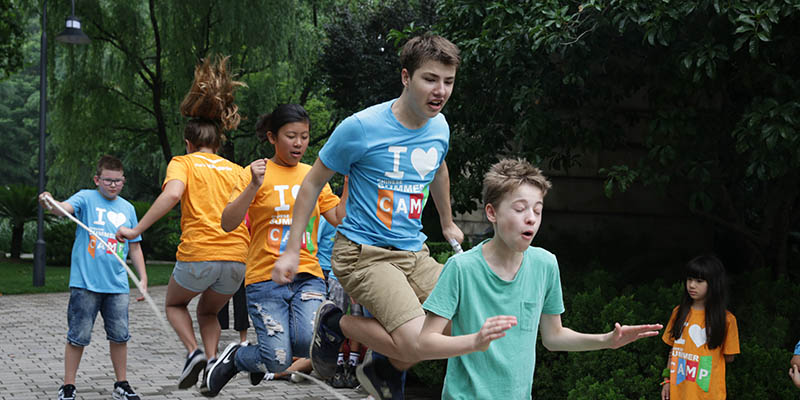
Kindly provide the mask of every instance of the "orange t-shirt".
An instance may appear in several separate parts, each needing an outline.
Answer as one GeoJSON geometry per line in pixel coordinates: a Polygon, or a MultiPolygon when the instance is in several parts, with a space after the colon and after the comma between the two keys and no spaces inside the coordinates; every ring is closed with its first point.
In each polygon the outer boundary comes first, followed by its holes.
{"type": "Polygon", "coordinates": [[[221,227],[221,214],[227,204],[229,196],[239,179],[241,167],[215,154],[197,152],[186,155],[173,157],[168,166],[162,190],[170,180],[179,180],[186,186],[181,199],[181,240],[175,257],[180,261],[228,261],[245,262],[247,249],[249,242],[249,235],[244,223],[228,234],[221,227]]]}
{"type": "MultiPolygon", "coordinates": [[[[312,166],[301,163],[294,167],[284,167],[268,161],[263,183],[249,207],[248,212],[251,222],[251,241],[248,252],[245,285],[271,280],[272,269],[275,262],[284,249],[291,225],[294,203],[301,184],[312,166]]],[[[322,278],[323,274],[316,257],[317,249],[317,231],[321,214],[338,206],[339,199],[326,184],[320,193],[309,220],[301,247],[299,260],[298,273],[306,272],[322,278]]],[[[239,183],[230,195],[230,201],[235,200],[244,190],[252,179],[249,165],[241,173],[239,183]]]]}
{"type": "Polygon", "coordinates": [[[735,317],[731,313],[726,311],[726,335],[721,346],[714,349],[708,349],[705,325],[705,310],[690,310],[679,340],[672,340],[670,333],[679,307],[675,307],[669,322],[662,336],[662,340],[673,348],[670,353],[670,398],[684,400],[706,399],[710,400],[726,399],[725,375],[726,369],[725,355],[739,354],[738,328],[735,317]]]}

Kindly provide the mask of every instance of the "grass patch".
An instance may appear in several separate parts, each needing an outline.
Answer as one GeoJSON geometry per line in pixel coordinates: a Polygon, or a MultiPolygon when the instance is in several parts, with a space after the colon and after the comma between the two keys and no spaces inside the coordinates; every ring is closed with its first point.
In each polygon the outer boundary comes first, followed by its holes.
{"type": "MultiPolygon", "coordinates": [[[[25,260],[0,260],[0,293],[4,295],[61,292],[69,292],[69,276],[70,268],[65,266],[46,266],[45,273],[45,285],[40,287],[33,287],[33,261],[25,260]]],[[[171,275],[174,264],[159,264],[147,264],[148,286],[166,285],[171,275]]],[[[129,282],[132,290],[136,290],[133,282],[129,282]]]]}

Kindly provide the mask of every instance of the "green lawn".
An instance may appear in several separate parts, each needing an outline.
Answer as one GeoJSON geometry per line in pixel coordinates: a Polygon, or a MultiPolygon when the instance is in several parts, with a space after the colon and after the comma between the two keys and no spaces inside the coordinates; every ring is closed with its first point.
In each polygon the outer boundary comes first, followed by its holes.
{"type": "MultiPolygon", "coordinates": [[[[47,266],[45,272],[45,285],[40,287],[33,287],[33,261],[27,260],[10,260],[2,259],[0,263],[0,295],[37,293],[64,292],[69,291],[69,267],[61,266],[47,266]]],[[[148,286],[166,285],[172,272],[173,263],[165,264],[147,264],[148,286]]],[[[130,282],[131,289],[135,290],[134,282],[130,282]]]]}

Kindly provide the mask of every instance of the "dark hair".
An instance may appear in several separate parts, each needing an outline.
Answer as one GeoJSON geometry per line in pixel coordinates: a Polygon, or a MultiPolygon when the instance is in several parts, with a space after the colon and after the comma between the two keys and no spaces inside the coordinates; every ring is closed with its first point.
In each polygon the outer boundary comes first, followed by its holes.
{"type": "MultiPolygon", "coordinates": [[[[715,255],[701,255],[688,262],[685,267],[685,279],[701,279],[706,281],[708,286],[705,302],[705,326],[709,349],[713,349],[721,346],[726,335],[727,291],[727,282],[725,269],[721,261],[715,255]]],[[[679,339],[693,302],[684,284],[683,296],[669,335],[674,339],[679,339]]]]}
{"type": "Polygon", "coordinates": [[[271,113],[261,115],[256,124],[256,134],[261,141],[266,141],[268,132],[271,132],[276,135],[281,127],[289,123],[298,122],[307,122],[310,129],[311,125],[311,121],[309,116],[305,109],[300,104],[280,104],[271,113]]]}
{"type": "Polygon", "coordinates": [[[117,158],[113,156],[109,155],[103,155],[98,161],[96,168],[96,176],[101,176],[103,170],[123,171],[123,165],[121,161],[117,158]]]}
{"type": "Polygon", "coordinates": [[[212,62],[210,58],[206,58],[195,68],[194,79],[192,86],[180,105],[181,114],[192,119],[187,123],[184,132],[184,138],[197,147],[210,147],[216,150],[221,146],[225,139],[223,132],[237,129],[241,119],[238,113],[238,107],[234,102],[234,92],[237,87],[246,85],[242,82],[234,81],[227,64],[229,57],[216,56],[212,62]]]}
{"type": "Polygon", "coordinates": [[[401,67],[407,70],[410,76],[425,62],[431,60],[440,62],[445,65],[458,67],[460,63],[460,52],[457,46],[448,40],[440,36],[427,33],[426,34],[412,38],[402,47],[400,57],[401,67]]]}

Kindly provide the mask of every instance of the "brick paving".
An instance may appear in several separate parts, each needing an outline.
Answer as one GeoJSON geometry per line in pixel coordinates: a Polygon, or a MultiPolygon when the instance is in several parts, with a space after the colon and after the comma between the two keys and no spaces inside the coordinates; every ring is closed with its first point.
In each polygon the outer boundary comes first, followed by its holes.
{"type": "MultiPolygon", "coordinates": [[[[63,383],[63,361],[67,327],[66,316],[68,293],[0,296],[0,400],[23,400],[56,399],[59,386],[63,383]]],[[[129,316],[131,339],[128,344],[127,379],[143,400],[172,399],[204,399],[196,389],[178,390],[176,383],[185,359],[185,350],[172,329],[164,330],[146,302],[135,302],[136,289],[132,290],[129,316]]],[[[92,343],[85,349],[78,372],[76,383],[79,400],[110,399],[115,379],[101,318],[99,314],[92,333],[92,343]]],[[[251,386],[245,374],[240,374],[224,388],[217,399],[335,399],[340,398],[312,382],[266,381],[257,386],[251,386]]],[[[149,291],[163,313],[166,286],[156,286],[149,291]]],[[[364,399],[366,392],[347,389],[334,389],[337,394],[349,399],[364,399]]],[[[232,330],[223,330],[220,342],[220,350],[228,343],[238,340],[238,333],[232,330]]],[[[438,398],[438,393],[426,393],[405,396],[411,400],[438,398]]],[[[251,328],[248,334],[250,340],[255,342],[255,333],[251,328]]],[[[193,315],[197,299],[190,304],[193,315]]]]}

